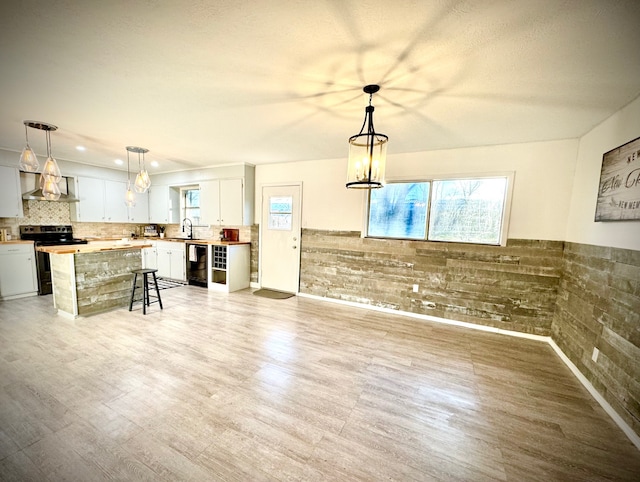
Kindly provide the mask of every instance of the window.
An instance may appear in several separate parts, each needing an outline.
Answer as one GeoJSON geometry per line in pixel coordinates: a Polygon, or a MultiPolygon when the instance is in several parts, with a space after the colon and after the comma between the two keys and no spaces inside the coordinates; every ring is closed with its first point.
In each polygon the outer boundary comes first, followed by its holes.
{"type": "Polygon", "coordinates": [[[189,218],[193,225],[200,225],[200,192],[199,187],[186,187],[181,189],[181,204],[182,218],[189,218]]]}
{"type": "Polygon", "coordinates": [[[483,178],[446,179],[414,182],[390,182],[384,188],[370,191],[367,235],[373,237],[382,237],[436,241],[461,242],[496,245],[501,243],[506,232],[507,200],[511,183],[509,175],[483,178]]]}

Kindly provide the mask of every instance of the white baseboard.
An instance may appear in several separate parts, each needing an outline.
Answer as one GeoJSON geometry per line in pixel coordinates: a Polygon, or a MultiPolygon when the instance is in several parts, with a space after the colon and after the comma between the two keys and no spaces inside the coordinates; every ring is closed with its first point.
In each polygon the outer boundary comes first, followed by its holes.
{"type": "Polygon", "coordinates": [[[468,328],[476,330],[501,334],[509,336],[529,339],[548,343],[574,375],[619,427],[636,447],[640,451],[640,437],[622,418],[562,351],[550,336],[535,335],[459,321],[421,314],[402,311],[381,307],[303,293],[298,293],[297,296],[359,308],[386,313],[410,317],[425,321],[429,321],[468,328]]]}
{"type": "Polygon", "coordinates": [[[519,332],[465,322],[437,317],[429,315],[414,313],[359,303],[323,297],[298,292],[298,296],[308,298],[340,304],[357,308],[361,308],[385,313],[405,316],[423,320],[468,328],[483,331],[507,335],[510,336],[530,339],[538,341],[548,342],[550,338],[546,336],[537,335],[519,332]]]}
{"type": "Polygon", "coordinates": [[[633,431],[633,430],[594,387],[590,382],[575,365],[564,353],[551,337],[549,343],[556,353],[572,372],[575,376],[589,392],[605,411],[623,431],[634,445],[640,450],[640,436],[633,431]]]}

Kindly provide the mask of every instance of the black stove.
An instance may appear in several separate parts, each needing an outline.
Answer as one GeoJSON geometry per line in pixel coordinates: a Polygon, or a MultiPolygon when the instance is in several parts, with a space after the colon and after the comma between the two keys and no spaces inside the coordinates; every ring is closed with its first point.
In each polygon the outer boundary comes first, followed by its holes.
{"type": "Polygon", "coordinates": [[[86,240],[74,238],[71,225],[22,225],[20,228],[20,235],[21,239],[34,241],[36,245],[44,246],[59,245],[82,244],[87,244],[86,240]]]}
{"type": "MultiPolygon", "coordinates": [[[[20,239],[34,241],[35,246],[73,245],[74,244],[87,244],[86,240],[74,238],[71,225],[20,225],[20,239]]],[[[52,293],[51,272],[49,254],[41,251],[36,251],[36,264],[38,276],[38,294],[43,295],[52,293]]]]}

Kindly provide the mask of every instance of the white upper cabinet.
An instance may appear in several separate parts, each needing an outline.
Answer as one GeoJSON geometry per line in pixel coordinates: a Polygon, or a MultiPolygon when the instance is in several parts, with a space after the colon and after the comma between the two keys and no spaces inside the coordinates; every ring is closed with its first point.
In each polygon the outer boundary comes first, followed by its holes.
{"type": "Polygon", "coordinates": [[[128,218],[129,222],[134,223],[145,223],[145,224],[149,222],[149,191],[143,193],[135,193],[135,206],[128,208],[128,218]]]}
{"type": "Polygon", "coordinates": [[[200,201],[201,219],[204,224],[234,226],[243,224],[244,199],[243,184],[243,179],[223,179],[200,182],[200,201]]]}
{"type": "Polygon", "coordinates": [[[21,193],[19,172],[17,168],[0,166],[0,217],[23,217],[22,197],[21,193]]]}
{"type": "Polygon", "coordinates": [[[105,187],[104,180],[93,178],[78,177],[76,182],[77,190],[77,197],[79,202],[71,204],[70,208],[72,220],[84,222],[105,222],[105,187]]]}
{"type": "Polygon", "coordinates": [[[125,202],[126,182],[106,180],[105,182],[105,195],[104,200],[105,222],[127,223],[129,221],[128,214],[128,209],[125,202]]]}
{"type": "Polygon", "coordinates": [[[179,223],[180,209],[180,196],[179,189],[171,187],[167,185],[158,185],[152,184],[149,190],[149,222],[161,224],[175,223],[179,223]]]}
{"type": "MultiPolygon", "coordinates": [[[[125,203],[126,182],[120,181],[105,180],[87,177],[77,177],[77,196],[79,202],[71,204],[71,216],[73,221],[88,222],[100,222],[123,223],[130,222],[128,209],[125,203]]],[[[147,194],[137,194],[136,201],[142,196],[147,194]]],[[[143,200],[141,209],[146,210],[143,200]]],[[[147,222],[146,218],[139,222],[147,222]]]]}

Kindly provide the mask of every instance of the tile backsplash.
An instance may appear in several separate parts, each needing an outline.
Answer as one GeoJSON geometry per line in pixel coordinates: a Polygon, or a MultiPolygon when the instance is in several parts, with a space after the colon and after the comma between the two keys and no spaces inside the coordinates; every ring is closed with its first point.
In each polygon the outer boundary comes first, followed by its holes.
{"type": "Polygon", "coordinates": [[[23,202],[23,206],[24,216],[20,218],[0,218],[0,227],[9,229],[13,239],[19,239],[19,226],[28,224],[39,225],[67,225],[72,224],[70,218],[70,207],[68,203],[48,201],[30,200],[23,202]]]}

